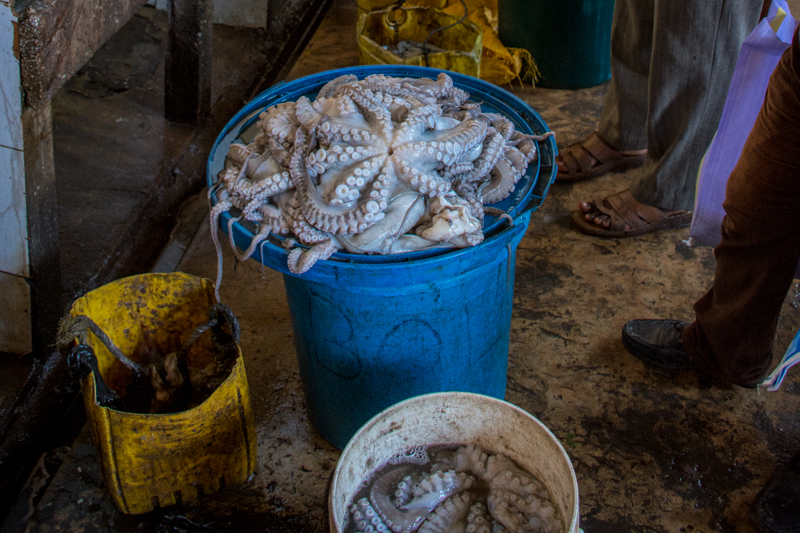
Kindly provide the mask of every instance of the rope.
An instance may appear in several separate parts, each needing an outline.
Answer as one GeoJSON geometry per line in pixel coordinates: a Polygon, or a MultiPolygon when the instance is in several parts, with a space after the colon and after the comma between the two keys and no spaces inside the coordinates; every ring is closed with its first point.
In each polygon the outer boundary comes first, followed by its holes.
{"type": "MultiPolygon", "coordinates": [[[[462,23],[467,17],[468,13],[468,9],[465,0],[460,0],[462,4],[464,9],[464,13],[462,17],[456,22],[447,26],[436,29],[431,32],[427,35],[423,44],[423,55],[425,59],[425,67],[429,66],[428,63],[428,59],[427,44],[429,39],[433,34],[456,26],[462,23]]],[[[400,5],[406,1],[404,0],[400,0],[400,5]]]]}

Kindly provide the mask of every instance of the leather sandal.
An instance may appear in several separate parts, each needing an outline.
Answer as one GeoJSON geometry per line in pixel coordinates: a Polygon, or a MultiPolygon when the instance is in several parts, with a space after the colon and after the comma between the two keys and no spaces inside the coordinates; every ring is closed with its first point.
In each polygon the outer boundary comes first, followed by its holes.
{"type": "Polygon", "coordinates": [[[576,210],[572,215],[573,221],[581,232],[591,235],[607,238],[618,238],[639,235],[663,229],[673,229],[688,226],[692,219],[692,210],[664,211],[655,207],[645,205],[633,198],[629,190],[625,189],[619,193],[611,195],[600,201],[592,202],[594,213],[607,215],[610,220],[610,225],[605,227],[585,219],[585,213],[576,210]]]}
{"type": "Polygon", "coordinates": [[[606,173],[623,171],[641,166],[645,160],[645,154],[638,154],[628,155],[624,154],[605,143],[595,132],[576,144],[571,145],[564,149],[557,157],[557,162],[562,161],[567,167],[566,173],[558,172],[556,182],[568,183],[580,181],[599,176],[606,173]]]}

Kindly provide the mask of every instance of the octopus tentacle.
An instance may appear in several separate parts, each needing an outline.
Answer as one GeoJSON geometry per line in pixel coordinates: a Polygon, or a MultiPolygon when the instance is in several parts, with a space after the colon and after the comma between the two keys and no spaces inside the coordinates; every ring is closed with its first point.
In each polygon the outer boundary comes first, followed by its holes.
{"type": "Polygon", "coordinates": [[[390,148],[395,149],[418,138],[426,129],[434,129],[436,126],[436,119],[441,116],[441,109],[436,105],[427,105],[410,111],[400,127],[396,131],[390,148]]]}
{"type": "Polygon", "coordinates": [[[396,533],[408,533],[416,530],[430,511],[426,508],[418,509],[408,512],[401,511],[392,504],[389,496],[391,487],[396,487],[400,481],[412,472],[412,467],[408,465],[402,465],[377,478],[369,492],[369,500],[382,520],[390,530],[396,533]]]}
{"type": "Polygon", "coordinates": [[[248,157],[252,155],[253,151],[250,147],[239,143],[232,143],[229,147],[227,157],[232,160],[240,169],[248,157]]]}
{"type": "Polygon", "coordinates": [[[380,518],[393,533],[410,533],[416,531],[430,512],[444,500],[450,496],[471,485],[471,478],[463,474],[437,472],[423,480],[414,491],[412,499],[401,508],[394,507],[389,496],[392,492],[390,488],[396,486],[399,481],[409,473],[409,465],[403,465],[390,471],[376,480],[369,492],[369,500],[380,518]]]}
{"type": "Polygon", "coordinates": [[[227,197],[227,193],[223,194],[223,191],[221,191],[218,202],[210,210],[209,218],[211,234],[214,245],[217,258],[217,276],[215,282],[215,296],[217,301],[220,301],[219,292],[219,288],[221,284],[223,263],[223,259],[221,245],[219,238],[219,218],[221,214],[230,210],[233,206],[232,202],[227,197]]]}
{"type": "Polygon", "coordinates": [[[464,529],[469,533],[493,533],[492,520],[485,506],[481,503],[476,503],[471,505],[466,520],[468,526],[464,529]]]}
{"type": "MultiPolygon", "coordinates": [[[[436,103],[436,98],[427,94],[412,86],[408,85],[399,84],[397,80],[389,82],[375,82],[371,75],[362,82],[358,88],[348,88],[353,91],[358,90],[376,92],[402,98],[414,107],[419,107],[436,103]]],[[[413,80],[410,77],[405,80],[413,80]]]]}
{"type": "Polygon", "coordinates": [[[263,177],[257,181],[251,182],[251,185],[239,188],[235,191],[246,198],[253,198],[265,192],[267,197],[289,190],[293,185],[288,171],[282,171],[263,177]]]}
{"type": "Polygon", "coordinates": [[[288,267],[290,271],[295,274],[302,274],[306,272],[319,260],[325,260],[331,257],[339,247],[330,239],[326,239],[305,250],[301,248],[296,248],[289,253],[288,260],[288,267]]]}
{"type": "Polygon", "coordinates": [[[502,156],[511,166],[517,175],[522,175],[527,169],[529,162],[528,158],[520,150],[513,146],[506,146],[505,150],[502,152],[502,156]]]}
{"type": "Polygon", "coordinates": [[[316,135],[320,144],[329,145],[337,142],[342,143],[355,144],[360,143],[364,146],[368,147],[376,145],[381,148],[385,146],[381,138],[366,127],[362,125],[356,125],[344,124],[327,117],[320,122],[316,135]]]}
{"type": "Polygon", "coordinates": [[[238,251],[234,238],[233,225],[241,219],[241,217],[231,217],[228,221],[227,225],[229,242],[234,255],[240,262],[244,260],[242,255],[238,251]]]}
{"type": "Polygon", "coordinates": [[[323,241],[327,239],[328,235],[309,224],[303,215],[299,203],[298,195],[296,193],[286,204],[283,210],[287,224],[295,236],[304,244],[315,244],[323,241]]]}
{"type": "Polygon", "coordinates": [[[361,533],[371,533],[379,531],[388,531],[386,524],[382,521],[373,507],[367,498],[361,498],[359,501],[351,505],[349,509],[355,525],[361,533]]]}
{"type": "Polygon", "coordinates": [[[490,204],[501,201],[507,197],[514,189],[521,176],[526,172],[528,164],[524,156],[515,148],[511,147],[507,148],[490,172],[491,179],[486,183],[481,186],[481,193],[485,203],[490,204]]]}
{"type": "Polygon", "coordinates": [[[394,506],[399,508],[410,502],[412,498],[414,488],[418,485],[418,481],[415,481],[412,475],[406,475],[398,482],[397,487],[393,494],[394,494],[395,498],[392,502],[394,506]]]}
{"type": "Polygon", "coordinates": [[[544,502],[533,496],[522,497],[510,491],[502,489],[492,489],[487,499],[487,503],[491,516],[510,531],[519,531],[539,533],[557,533],[562,529],[554,509],[548,502],[544,502]]]}
{"type": "Polygon", "coordinates": [[[483,479],[486,472],[486,464],[490,455],[479,446],[472,444],[460,447],[457,451],[455,472],[460,472],[469,471],[483,479]]]}
{"type": "Polygon", "coordinates": [[[355,75],[349,74],[340,76],[330,81],[323,86],[318,93],[318,97],[325,98],[332,97],[337,90],[343,85],[347,83],[357,82],[358,78],[355,75]]]}
{"type": "Polygon", "coordinates": [[[456,492],[470,488],[473,483],[473,478],[465,473],[457,473],[454,471],[446,471],[448,472],[437,471],[423,479],[414,489],[412,495],[412,500],[402,507],[403,510],[409,510],[421,508],[426,508],[429,512],[445,499],[456,492]]]}
{"type": "Polygon", "coordinates": [[[302,127],[309,131],[314,130],[316,126],[322,118],[322,115],[315,110],[310,100],[306,96],[301,96],[296,102],[296,117],[302,127]]]}
{"type": "MultiPolygon", "coordinates": [[[[425,172],[416,165],[412,165],[408,160],[418,154],[423,150],[436,150],[428,145],[427,149],[421,142],[414,145],[407,145],[395,151],[392,158],[399,170],[398,177],[407,186],[421,194],[435,196],[439,194],[445,193],[451,189],[451,182],[434,172],[425,172]]],[[[441,150],[437,153],[442,154],[441,150]]],[[[443,157],[447,157],[446,153],[443,157]]]]}
{"type": "Polygon", "coordinates": [[[440,142],[452,143],[453,145],[458,147],[456,153],[465,154],[471,151],[477,144],[481,144],[486,135],[488,127],[485,121],[473,119],[467,119],[454,128],[447,130],[443,136],[439,137],[440,142]]]}
{"type": "Polygon", "coordinates": [[[516,131],[513,123],[506,117],[496,113],[485,113],[482,115],[490,120],[490,124],[500,133],[501,133],[506,141],[510,140],[516,131]]]}
{"type": "Polygon", "coordinates": [[[454,184],[454,189],[461,198],[466,201],[472,215],[477,219],[481,221],[484,221],[485,211],[484,204],[475,185],[470,183],[464,183],[459,181],[454,184]]]}
{"type": "Polygon", "coordinates": [[[463,492],[450,497],[446,500],[427,516],[425,521],[419,529],[419,533],[449,533],[452,531],[464,531],[467,525],[467,521],[470,511],[470,506],[475,500],[474,495],[468,492],[463,492]]]}
{"type": "Polygon", "coordinates": [[[473,163],[475,169],[460,176],[461,181],[467,182],[476,181],[487,175],[496,164],[503,153],[503,149],[505,141],[501,133],[497,133],[486,140],[483,144],[483,149],[479,157],[473,163]]]}
{"type": "Polygon", "coordinates": [[[366,96],[358,92],[354,92],[350,97],[357,106],[362,110],[364,117],[375,129],[378,135],[387,141],[392,138],[394,130],[391,114],[386,108],[375,104],[366,96]]]}
{"type": "Polygon", "coordinates": [[[543,484],[524,471],[520,469],[509,458],[499,455],[492,455],[487,459],[486,478],[490,480],[490,484],[492,488],[508,490],[520,495],[533,495],[546,496],[547,492],[543,484]]]}
{"type": "Polygon", "coordinates": [[[360,113],[358,108],[351,98],[344,96],[334,98],[318,98],[312,104],[313,108],[321,115],[321,119],[331,118],[348,125],[360,125],[365,122],[364,118],[360,113]]]}
{"type": "Polygon", "coordinates": [[[248,258],[266,239],[270,231],[293,234],[299,241],[316,249],[313,253],[292,251],[292,265],[308,265],[340,248],[357,253],[398,253],[435,247],[472,246],[482,241],[483,200],[497,200],[507,194],[537,154],[537,142],[547,137],[520,134],[509,120],[498,114],[482,113],[479,103],[468,101],[469,94],[455,87],[451,78],[442,72],[435,80],[424,78],[398,78],[374,74],[360,81],[353,75],[341,76],[324,84],[314,100],[305,97],[272,106],[259,115],[256,134],[248,145],[233,143],[229,148],[226,169],[218,174],[219,185],[227,190],[231,206],[241,210],[241,217],[258,224],[258,232],[243,258],[248,258]],[[443,211],[429,208],[437,196],[454,193],[461,196],[457,207],[443,211]],[[281,223],[265,214],[269,205],[278,205],[281,223]]]}
{"type": "MultiPolygon", "coordinates": [[[[381,193],[388,178],[385,173],[372,183],[369,194],[374,197],[367,199],[356,208],[344,204],[338,205],[332,205],[324,200],[308,174],[303,156],[303,150],[297,149],[291,163],[290,172],[296,188],[300,197],[300,208],[304,219],[313,226],[327,233],[336,234],[351,234],[363,232],[369,226],[382,218],[381,215],[388,205],[381,193]],[[374,191],[377,195],[372,195],[374,191]]],[[[296,144],[299,148],[304,145],[306,137],[302,130],[298,130],[296,144]]],[[[349,190],[341,195],[349,195],[349,190]]]]}
{"type": "Polygon", "coordinates": [[[268,140],[268,149],[277,162],[283,167],[288,167],[291,160],[290,143],[281,140],[271,136],[268,140]]]}
{"type": "Polygon", "coordinates": [[[262,225],[259,230],[259,231],[253,238],[250,245],[241,257],[239,261],[244,261],[250,258],[255,252],[258,246],[267,239],[271,229],[269,225],[262,225]]]}
{"type": "Polygon", "coordinates": [[[424,93],[436,98],[446,98],[453,95],[453,91],[455,87],[450,77],[444,73],[440,73],[437,77],[435,81],[428,78],[409,78],[402,80],[401,87],[412,87],[424,93]]]}
{"type": "Polygon", "coordinates": [[[275,145],[281,145],[294,137],[295,132],[299,125],[296,115],[296,106],[295,102],[287,102],[275,105],[259,115],[258,128],[268,136],[270,141],[269,147],[271,151],[275,145]]]}
{"type": "Polygon", "coordinates": [[[463,161],[448,166],[441,171],[441,175],[446,178],[451,180],[456,179],[461,179],[463,175],[472,171],[475,169],[475,164],[471,162],[463,161]]]}
{"type": "Polygon", "coordinates": [[[255,252],[258,246],[268,238],[270,232],[282,235],[289,234],[289,228],[281,216],[280,210],[274,206],[267,204],[262,204],[258,206],[257,215],[250,220],[257,218],[260,220],[258,233],[252,239],[250,245],[243,255],[239,257],[239,261],[244,261],[250,258],[255,252]]]}

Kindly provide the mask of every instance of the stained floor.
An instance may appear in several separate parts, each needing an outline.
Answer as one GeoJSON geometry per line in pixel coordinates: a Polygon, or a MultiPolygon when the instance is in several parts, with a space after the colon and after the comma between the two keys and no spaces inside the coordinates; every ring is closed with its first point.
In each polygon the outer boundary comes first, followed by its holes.
{"type": "MultiPolygon", "coordinates": [[[[572,460],[579,484],[581,524],[586,533],[655,532],[755,532],[747,518],[748,506],[769,475],[800,449],[800,374],[791,372],[779,392],[718,387],[701,381],[692,373],[672,373],[648,368],[625,351],[619,331],[628,319],[650,317],[692,320],[692,303],[710,287],[715,269],[712,250],[690,242],[688,228],[629,239],[599,239],[576,232],[569,217],[578,202],[621,190],[635,177],[633,172],[571,185],[554,184],[518,248],[506,399],[536,416],[558,437],[572,460]]],[[[86,427],[73,448],[61,450],[64,461],[43,497],[35,499],[28,532],[87,531],[326,531],[326,487],[340,454],[315,431],[306,414],[282,276],[251,261],[238,264],[226,246],[221,297],[238,314],[242,327],[241,347],[244,354],[257,429],[258,469],[252,480],[189,504],[140,516],[125,516],[115,511],[106,494],[86,427]]],[[[561,147],[593,131],[606,86],[573,91],[507,87],[529,103],[556,133],[561,147]]],[[[338,0],[288,78],[357,64],[355,1],[338,0]]],[[[191,240],[181,257],[160,266],[214,279],[217,261],[206,222],[195,231],[189,216],[191,240]]],[[[800,287],[792,286],[779,320],[775,352],[778,359],[800,326],[800,287]]],[[[196,212],[205,209],[203,197],[187,202],[196,212]]]]}

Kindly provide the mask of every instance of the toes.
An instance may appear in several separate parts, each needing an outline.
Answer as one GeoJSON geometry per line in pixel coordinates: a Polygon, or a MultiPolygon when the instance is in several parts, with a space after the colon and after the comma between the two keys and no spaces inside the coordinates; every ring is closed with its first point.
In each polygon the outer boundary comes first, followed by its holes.
{"type": "Polygon", "coordinates": [[[611,223],[610,217],[604,214],[592,213],[585,214],[585,219],[589,222],[601,227],[608,228],[611,223]]]}
{"type": "Polygon", "coordinates": [[[584,214],[588,214],[595,210],[595,207],[593,202],[579,202],[578,206],[579,206],[580,211],[584,213],[584,214]]]}

